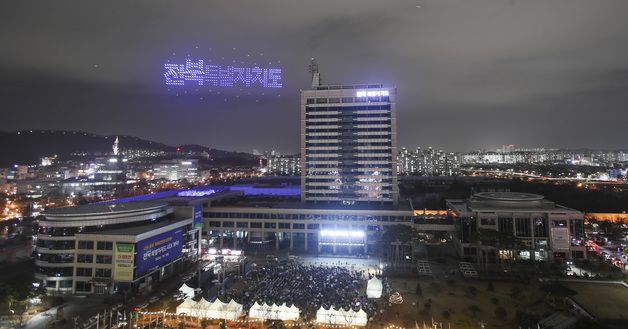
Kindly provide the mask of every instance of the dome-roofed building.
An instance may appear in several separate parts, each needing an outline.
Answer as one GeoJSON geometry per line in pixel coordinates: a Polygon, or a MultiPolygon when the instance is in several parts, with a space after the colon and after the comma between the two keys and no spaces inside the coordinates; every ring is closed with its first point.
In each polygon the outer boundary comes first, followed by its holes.
{"type": "Polygon", "coordinates": [[[447,201],[447,207],[456,218],[458,251],[462,257],[484,262],[491,262],[497,259],[528,259],[539,260],[562,259],[577,259],[586,257],[584,242],[584,223],[583,214],[579,211],[558,205],[540,195],[520,192],[481,192],[473,195],[467,200],[452,199],[447,201]],[[490,231],[499,232],[491,235],[490,231]]]}
{"type": "Polygon", "coordinates": [[[195,261],[200,255],[202,212],[203,207],[209,207],[211,201],[233,196],[232,192],[220,193],[213,191],[210,195],[196,193],[186,194],[150,195],[79,206],[46,210],[40,219],[36,245],[35,276],[50,292],[72,294],[105,294],[128,290],[137,291],[150,290],[154,284],[168,277],[191,261],[195,261]]]}

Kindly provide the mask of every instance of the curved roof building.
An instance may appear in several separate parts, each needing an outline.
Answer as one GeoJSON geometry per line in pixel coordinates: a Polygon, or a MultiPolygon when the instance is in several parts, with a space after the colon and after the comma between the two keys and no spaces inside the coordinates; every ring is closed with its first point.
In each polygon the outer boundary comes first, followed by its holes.
{"type": "Polygon", "coordinates": [[[175,207],[165,202],[151,201],[105,204],[93,204],[47,210],[40,221],[36,245],[36,270],[35,277],[43,283],[48,290],[60,293],[112,293],[119,290],[140,289],[148,284],[163,279],[163,273],[159,269],[166,267],[170,273],[177,262],[195,257],[198,253],[199,229],[193,225],[193,213],[190,207],[175,207]],[[154,260],[159,255],[159,261],[154,260]]]}

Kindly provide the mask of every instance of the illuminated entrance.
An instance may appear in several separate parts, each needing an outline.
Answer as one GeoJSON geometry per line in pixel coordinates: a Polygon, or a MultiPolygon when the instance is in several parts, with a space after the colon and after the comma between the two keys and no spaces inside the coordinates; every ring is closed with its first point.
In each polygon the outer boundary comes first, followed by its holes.
{"type": "Polygon", "coordinates": [[[367,241],[365,232],[360,230],[319,230],[318,249],[318,253],[330,253],[337,254],[335,253],[356,254],[366,254],[367,250],[366,249],[367,241]]]}

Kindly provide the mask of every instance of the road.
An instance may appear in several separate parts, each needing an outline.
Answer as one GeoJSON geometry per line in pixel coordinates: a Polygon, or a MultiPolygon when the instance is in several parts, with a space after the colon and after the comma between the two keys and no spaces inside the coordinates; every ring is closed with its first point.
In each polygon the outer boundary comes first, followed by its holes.
{"type": "MultiPolygon", "coordinates": [[[[61,305],[52,308],[44,312],[39,313],[28,320],[24,327],[26,329],[43,329],[50,325],[56,318],[58,308],[63,306],[63,318],[67,319],[69,324],[68,327],[73,327],[72,320],[75,316],[88,313],[92,310],[102,308],[103,304],[102,298],[96,298],[92,297],[88,298],[82,297],[75,297],[70,299],[61,305]]],[[[87,319],[80,318],[81,322],[87,320],[87,319]]]]}

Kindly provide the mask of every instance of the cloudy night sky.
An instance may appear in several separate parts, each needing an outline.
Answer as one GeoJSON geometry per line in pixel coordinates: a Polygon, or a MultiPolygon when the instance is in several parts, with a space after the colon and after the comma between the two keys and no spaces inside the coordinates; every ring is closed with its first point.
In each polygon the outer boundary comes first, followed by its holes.
{"type": "Polygon", "coordinates": [[[49,129],[81,130],[101,134],[128,134],[173,145],[195,143],[223,149],[245,151],[276,149],[283,152],[299,152],[299,90],[309,88],[310,78],[307,68],[311,57],[317,58],[324,83],[381,82],[398,88],[397,106],[399,147],[431,146],[451,151],[464,151],[513,144],[519,147],[582,147],[612,149],[628,148],[628,0],[426,0],[206,1],[4,1],[0,6],[0,96],[2,112],[0,130],[49,129]],[[164,85],[163,63],[183,63],[186,58],[211,60],[219,64],[282,67],[284,74],[282,90],[191,87],[168,88],[164,85]]]}

